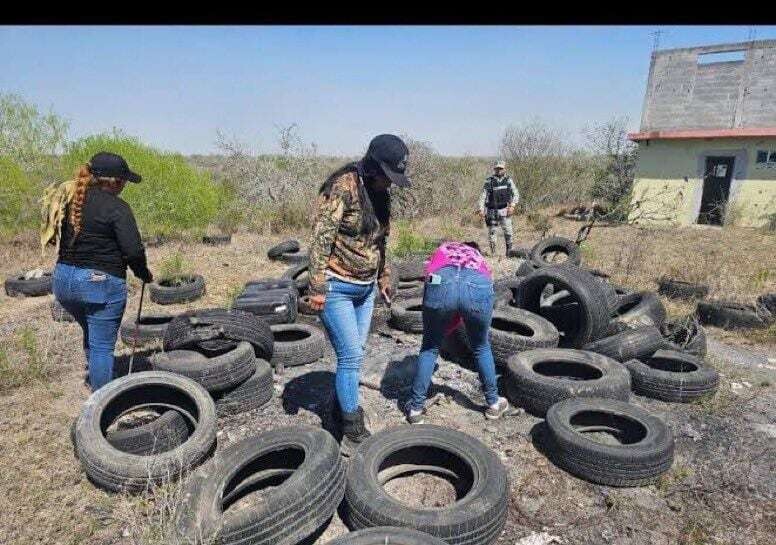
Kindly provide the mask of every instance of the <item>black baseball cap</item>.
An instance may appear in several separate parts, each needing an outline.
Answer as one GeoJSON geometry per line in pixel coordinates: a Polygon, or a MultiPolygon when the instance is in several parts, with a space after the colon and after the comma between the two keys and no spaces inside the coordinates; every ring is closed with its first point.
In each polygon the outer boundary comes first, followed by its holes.
{"type": "Polygon", "coordinates": [[[377,162],[380,166],[385,174],[392,182],[401,187],[407,187],[411,186],[411,181],[405,174],[407,163],[409,156],[409,150],[403,141],[398,136],[387,134],[382,134],[373,138],[367,151],[367,155],[377,162]]]}
{"type": "Polygon", "coordinates": [[[97,177],[117,178],[127,180],[134,183],[139,183],[142,179],[140,175],[135,173],[130,170],[126,161],[120,156],[116,154],[108,152],[99,152],[92,157],[89,163],[92,174],[97,177]]]}

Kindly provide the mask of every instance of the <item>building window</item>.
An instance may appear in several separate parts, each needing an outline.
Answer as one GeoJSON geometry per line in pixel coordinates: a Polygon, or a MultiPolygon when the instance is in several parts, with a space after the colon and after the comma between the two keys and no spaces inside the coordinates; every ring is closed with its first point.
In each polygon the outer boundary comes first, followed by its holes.
{"type": "Polygon", "coordinates": [[[756,157],[755,166],[758,168],[776,168],[776,150],[757,150],[756,157]]]}

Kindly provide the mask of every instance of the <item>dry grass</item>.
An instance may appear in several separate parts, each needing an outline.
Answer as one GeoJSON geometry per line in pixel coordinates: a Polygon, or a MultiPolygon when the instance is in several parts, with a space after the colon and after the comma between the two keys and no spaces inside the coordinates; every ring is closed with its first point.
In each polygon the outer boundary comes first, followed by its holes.
{"type": "MultiPolygon", "coordinates": [[[[160,531],[169,524],[175,491],[173,487],[135,498],[106,494],[89,483],[72,454],[68,428],[89,393],[84,385],[80,330],[77,325],[50,321],[49,298],[11,299],[0,293],[0,332],[6,361],[16,366],[12,381],[0,383],[0,468],[0,513],[0,543],[38,545],[42,543],[150,545],[163,542],[160,531]],[[24,362],[43,361],[42,372],[24,362]]],[[[499,545],[512,544],[527,528],[556,527],[559,534],[577,527],[603,531],[615,522],[640,528],[641,535],[654,535],[657,543],[724,543],[710,536],[727,536],[743,516],[761,516],[765,500],[754,500],[748,508],[734,485],[734,474],[715,490],[695,461],[682,460],[660,486],[668,499],[680,496],[695,506],[693,512],[651,518],[648,512],[634,510],[634,499],[625,492],[612,492],[602,510],[598,488],[571,478],[536,453],[530,443],[514,430],[507,444],[488,444],[506,455],[516,472],[513,489],[519,498],[510,507],[510,527],[499,545]],[[704,526],[703,505],[720,505],[713,493],[740,510],[712,526],[704,526]],[[717,492],[696,491],[700,486],[717,492]],[[685,475],[683,466],[693,470],[685,475]]],[[[613,281],[637,289],[656,289],[655,280],[664,274],[696,279],[710,284],[713,296],[749,301],[764,291],[776,291],[776,237],[750,230],[687,228],[675,230],[604,227],[594,229],[583,250],[586,264],[611,273],[613,281]]],[[[236,234],[231,245],[215,247],[176,241],[148,251],[152,271],[180,252],[207,281],[206,295],[200,300],[189,304],[162,307],[145,300],[145,312],[178,312],[188,309],[227,305],[247,280],[280,275],[287,266],[266,260],[266,250],[287,236],[260,236],[236,234]]],[[[692,416],[739,422],[743,412],[773,395],[772,380],[720,362],[724,377],[717,398],[687,407],[665,409],[667,417],[688,409],[692,416]],[[753,384],[744,396],[731,385],[743,381],[753,384]]],[[[31,236],[16,244],[0,245],[0,275],[4,276],[41,266],[52,267],[53,255],[42,258],[31,236]]],[[[458,221],[440,220],[416,221],[411,226],[417,235],[430,239],[448,235],[477,240],[487,248],[485,228],[458,221]]],[[[482,435],[482,420],[449,410],[433,422],[482,435]]],[[[771,332],[727,333],[712,329],[711,336],[739,343],[769,342],[768,351],[776,344],[771,332]]],[[[516,218],[516,244],[527,248],[540,237],[526,225],[525,217],[516,218]]],[[[581,223],[553,218],[551,232],[573,238],[581,223]]],[[[130,296],[127,315],[136,313],[140,283],[129,274],[130,296]]],[[[747,543],[763,543],[762,528],[776,527],[773,518],[752,522],[760,528],[747,543]]],[[[671,315],[691,313],[694,305],[664,300],[671,315]]],[[[491,262],[498,273],[511,271],[515,261],[492,257],[491,262]]],[[[732,458],[737,468],[747,458],[744,450],[732,458]]],[[[600,533],[591,536],[591,542],[600,542],[600,533]]],[[[295,234],[304,243],[307,232],[295,234]]]]}

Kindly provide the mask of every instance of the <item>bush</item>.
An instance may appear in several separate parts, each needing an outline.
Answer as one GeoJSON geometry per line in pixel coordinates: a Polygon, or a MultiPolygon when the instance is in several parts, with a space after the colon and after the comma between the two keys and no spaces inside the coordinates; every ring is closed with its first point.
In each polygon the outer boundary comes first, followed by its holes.
{"type": "Polygon", "coordinates": [[[35,202],[38,195],[38,188],[33,184],[22,170],[19,165],[7,157],[0,156],[0,237],[6,237],[11,236],[23,230],[36,227],[38,223],[39,213],[39,205],[35,202]]]}
{"type": "Polygon", "coordinates": [[[114,131],[114,134],[102,134],[83,138],[70,145],[62,160],[65,177],[69,177],[96,152],[105,151],[116,153],[124,157],[133,171],[138,173],[144,178],[140,184],[128,184],[122,196],[131,206],[144,235],[179,236],[182,230],[202,230],[217,217],[219,207],[229,200],[225,188],[213,182],[211,174],[191,167],[181,154],[162,152],[144,144],[135,138],[114,131]]]}
{"type": "Polygon", "coordinates": [[[9,157],[19,165],[31,179],[32,184],[38,184],[44,179],[56,174],[56,155],[62,151],[66,138],[68,123],[52,112],[45,114],[39,112],[36,106],[25,102],[21,97],[13,94],[0,94],[0,155],[9,157]]]}
{"type": "Polygon", "coordinates": [[[391,254],[398,257],[404,257],[410,255],[426,255],[435,250],[437,246],[436,241],[413,231],[409,223],[405,221],[396,221],[392,228],[393,233],[389,239],[395,240],[395,245],[390,250],[391,254]]]}

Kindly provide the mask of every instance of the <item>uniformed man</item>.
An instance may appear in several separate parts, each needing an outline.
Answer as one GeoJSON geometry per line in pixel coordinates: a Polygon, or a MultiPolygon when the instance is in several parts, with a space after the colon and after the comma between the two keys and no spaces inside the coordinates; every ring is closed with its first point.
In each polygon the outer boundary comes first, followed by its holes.
{"type": "Polygon", "coordinates": [[[486,179],[479,201],[479,214],[485,220],[488,230],[491,255],[495,255],[497,230],[500,225],[504,235],[507,257],[512,247],[513,230],[511,217],[519,200],[519,193],[511,177],[506,174],[504,161],[497,161],[494,165],[494,174],[486,179]]]}

